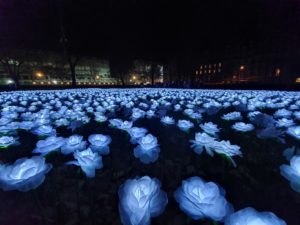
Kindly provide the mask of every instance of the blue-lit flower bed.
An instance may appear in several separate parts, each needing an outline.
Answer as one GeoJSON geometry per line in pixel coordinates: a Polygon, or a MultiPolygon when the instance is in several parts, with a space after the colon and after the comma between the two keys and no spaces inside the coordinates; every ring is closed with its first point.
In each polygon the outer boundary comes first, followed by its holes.
{"type": "Polygon", "coordinates": [[[157,89],[77,89],[79,90],[7,92],[0,94],[1,111],[0,126],[0,224],[113,224],[136,225],[161,224],[182,224],[269,225],[298,225],[300,211],[300,93],[294,92],[157,89]]]}

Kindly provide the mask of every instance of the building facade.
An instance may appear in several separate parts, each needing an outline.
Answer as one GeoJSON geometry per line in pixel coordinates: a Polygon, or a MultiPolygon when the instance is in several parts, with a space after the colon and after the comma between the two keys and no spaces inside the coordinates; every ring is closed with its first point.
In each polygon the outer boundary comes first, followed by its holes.
{"type": "MultiPolygon", "coordinates": [[[[34,53],[29,57],[24,59],[20,68],[19,77],[19,81],[20,85],[71,85],[71,75],[69,65],[65,62],[63,58],[56,54],[50,53],[34,53]]],[[[91,57],[81,57],[78,62],[75,69],[76,75],[76,80],[78,85],[115,85],[119,84],[118,79],[112,77],[110,72],[110,68],[109,61],[91,57]]],[[[2,64],[0,62],[0,85],[11,85],[15,82],[11,78],[7,68],[2,64]]],[[[12,66],[17,63],[12,61],[12,66]]]]}

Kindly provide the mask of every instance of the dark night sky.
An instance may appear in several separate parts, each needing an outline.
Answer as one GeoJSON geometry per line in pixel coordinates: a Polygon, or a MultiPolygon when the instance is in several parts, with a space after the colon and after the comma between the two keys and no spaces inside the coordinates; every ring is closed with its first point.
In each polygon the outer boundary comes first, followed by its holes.
{"type": "Polygon", "coordinates": [[[63,23],[67,32],[67,36],[74,51],[84,55],[91,55],[109,58],[113,57],[128,58],[149,58],[162,59],[182,55],[189,55],[193,56],[206,49],[220,47],[230,44],[234,45],[252,40],[260,40],[284,33],[299,35],[300,0],[185,0],[179,1],[161,0],[48,0],[0,0],[0,22],[1,44],[18,45],[22,43],[25,47],[41,49],[61,51],[59,41],[60,37],[59,6],[63,16],[63,23]]]}

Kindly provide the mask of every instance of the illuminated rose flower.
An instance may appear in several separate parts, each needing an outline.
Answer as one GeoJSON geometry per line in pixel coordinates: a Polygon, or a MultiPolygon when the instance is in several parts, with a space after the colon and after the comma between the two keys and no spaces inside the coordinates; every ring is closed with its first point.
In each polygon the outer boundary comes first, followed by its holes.
{"type": "Polygon", "coordinates": [[[286,222],[279,218],[274,214],[271,212],[259,212],[254,209],[250,207],[243,209],[236,212],[230,215],[225,221],[225,225],[286,225],[286,222]]]}
{"type": "Polygon", "coordinates": [[[224,114],[222,117],[222,119],[227,120],[241,120],[242,118],[241,113],[239,112],[230,112],[232,113],[224,114]]]}
{"type": "Polygon", "coordinates": [[[12,145],[18,144],[17,143],[17,142],[15,138],[11,136],[4,136],[0,137],[0,148],[6,148],[12,145]]]}
{"type": "Polygon", "coordinates": [[[117,128],[121,126],[119,125],[121,125],[123,121],[120,119],[114,118],[116,119],[110,119],[109,122],[111,126],[117,128]]]}
{"type": "Polygon", "coordinates": [[[138,146],[134,148],[134,155],[135,157],[140,159],[142,163],[148,164],[153,162],[157,160],[160,150],[159,146],[157,142],[157,138],[150,134],[147,135],[143,137],[138,140],[139,145],[138,146]]]}
{"type": "Polygon", "coordinates": [[[276,126],[279,127],[287,127],[294,126],[295,124],[293,120],[292,119],[282,118],[277,121],[276,122],[276,126]]]}
{"type": "Polygon", "coordinates": [[[215,141],[211,143],[210,143],[208,147],[212,153],[212,150],[218,154],[224,155],[231,161],[234,166],[236,166],[236,164],[232,157],[235,156],[242,156],[242,154],[238,145],[233,145],[229,142],[231,141],[215,141]]]}
{"type": "Polygon", "coordinates": [[[177,125],[179,128],[180,129],[183,131],[188,131],[189,129],[194,127],[194,124],[191,122],[187,120],[178,120],[177,125]]]}
{"type": "Polygon", "coordinates": [[[32,152],[35,153],[40,153],[41,155],[45,155],[53,151],[58,151],[65,142],[65,139],[61,137],[52,136],[45,139],[46,140],[41,140],[37,142],[36,147],[32,152]]]}
{"type": "Polygon", "coordinates": [[[292,126],[294,127],[289,127],[287,131],[287,134],[299,140],[300,140],[300,126],[292,126]]]}
{"type": "Polygon", "coordinates": [[[53,165],[45,163],[45,159],[39,156],[35,156],[31,158],[23,158],[16,160],[13,164],[9,165],[4,165],[0,167],[0,187],[5,191],[16,190],[24,192],[34,189],[41,185],[45,179],[45,174],[51,170],[52,166],[53,165]]]}
{"type": "Polygon", "coordinates": [[[107,119],[108,118],[104,115],[98,115],[95,117],[95,121],[100,122],[105,122],[107,119]]]}
{"type": "Polygon", "coordinates": [[[155,113],[155,111],[151,110],[149,110],[146,112],[147,118],[151,118],[154,117],[155,113]]]}
{"type": "Polygon", "coordinates": [[[233,126],[232,124],[232,129],[233,129],[240,132],[248,132],[254,130],[254,126],[251,124],[247,124],[243,122],[239,122],[235,123],[233,126]]]}
{"type": "Polygon", "coordinates": [[[131,142],[132,144],[136,144],[140,139],[140,138],[144,137],[147,132],[147,129],[143,128],[133,127],[129,129],[128,132],[130,134],[131,138],[131,142]]]}
{"type": "Polygon", "coordinates": [[[135,121],[139,119],[144,117],[145,113],[143,110],[134,110],[132,113],[131,117],[133,121],[135,121]]]}
{"type": "Polygon", "coordinates": [[[32,131],[33,133],[39,136],[52,136],[56,134],[56,130],[51,126],[45,125],[43,125],[37,128],[32,131]]]}
{"type": "Polygon", "coordinates": [[[165,116],[161,118],[161,122],[165,125],[171,125],[175,123],[174,119],[171,117],[169,116],[165,116]]]}
{"type": "Polygon", "coordinates": [[[110,153],[109,147],[108,145],[110,144],[112,140],[111,140],[110,136],[106,135],[98,134],[93,134],[88,137],[88,140],[90,143],[91,144],[90,147],[92,151],[97,152],[102,155],[106,155],[110,153]]]}
{"type": "Polygon", "coordinates": [[[54,123],[56,127],[66,126],[70,125],[70,123],[67,119],[63,118],[59,118],[61,119],[56,120],[54,123]]]}
{"type": "Polygon", "coordinates": [[[281,175],[285,177],[286,179],[290,181],[290,184],[293,190],[300,193],[300,156],[293,156],[290,161],[290,165],[281,165],[280,168],[281,175]]]}
{"type": "Polygon", "coordinates": [[[125,131],[131,128],[133,124],[133,122],[131,121],[123,121],[119,126],[118,128],[122,130],[126,130],[125,131]]]}
{"type": "Polygon", "coordinates": [[[165,192],[161,190],[160,186],[161,186],[160,182],[156,179],[145,176],[140,178],[132,179],[127,180],[124,184],[120,186],[118,193],[120,201],[119,202],[119,210],[121,221],[123,225],[149,225],[152,217],[156,217],[160,215],[164,210],[168,202],[167,196],[165,192]]]}
{"type": "Polygon", "coordinates": [[[190,142],[192,143],[191,147],[193,148],[195,153],[200,154],[203,152],[204,148],[205,148],[208,154],[212,156],[213,156],[213,152],[211,151],[209,147],[211,143],[214,143],[215,139],[215,138],[210,136],[205,133],[201,133],[199,132],[195,134],[195,140],[191,140],[190,142]]]}
{"type": "Polygon", "coordinates": [[[292,112],[288,110],[284,109],[280,109],[278,110],[274,113],[274,117],[277,118],[284,118],[282,117],[286,118],[290,118],[292,114],[292,112]]]}
{"type": "Polygon", "coordinates": [[[77,161],[72,161],[65,164],[69,165],[73,165],[80,166],[82,170],[86,175],[87,177],[91,178],[95,177],[95,171],[96,169],[100,169],[103,167],[102,158],[98,153],[95,153],[89,148],[83,151],[77,151],[74,153],[74,157],[76,160],[77,161]]]}
{"type": "Polygon", "coordinates": [[[190,217],[195,220],[207,218],[211,219],[214,221],[224,221],[225,217],[232,213],[233,209],[231,205],[225,198],[225,191],[221,187],[216,184],[212,182],[206,182],[199,177],[192,177],[182,182],[182,186],[178,188],[174,195],[175,196],[175,200],[179,203],[180,209],[190,217]]]}
{"type": "Polygon", "coordinates": [[[65,155],[70,154],[76,151],[81,151],[85,149],[86,149],[86,141],[83,141],[83,137],[79,135],[73,135],[66,139],[65,140],[65,141],[61,148],[61,153],[65,155]]]}
{"type": "Polygon", "coordinates": [[[220,130],[217,126],[217,125],[211,122],[206,122],[208,123],[201,124],[200,126],[202,130],[206,133],[211,135],[216,136],[216,135],[220,130]]]}
{"type": "Polygon", "coordinates": [[[23,121],[19,123],[19,129],[26,130],[31,130],[34,126],[35,128],[35,124],[31,121],[23,121]]]}

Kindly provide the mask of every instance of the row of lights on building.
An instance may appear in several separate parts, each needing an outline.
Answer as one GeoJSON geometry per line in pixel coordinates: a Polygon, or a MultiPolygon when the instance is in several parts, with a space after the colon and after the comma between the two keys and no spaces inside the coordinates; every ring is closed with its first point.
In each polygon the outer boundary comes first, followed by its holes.
{"type": "MultiPolygon", "coordinates": [[[[72,83],[70,82],[60,82],[60,83],[56,81],[48,82],[37,82],[33,81],[32,84],[35,85],[47,85],[45,84],[50,85],[69,85],[72,83]]],[[[79,82],[76,84],[81,85],[117,85],[114,83],[104,83],[88,82],[79,82]]]]}
{"type": "Polygon", "coordinates": [[[219,74],[221,71],[222,64],[220,61],[219,63],[204,65],[200,65],[199,70],[196,70],[196,75],[209,74],[214,74],[218,72],[219,74]]]}

